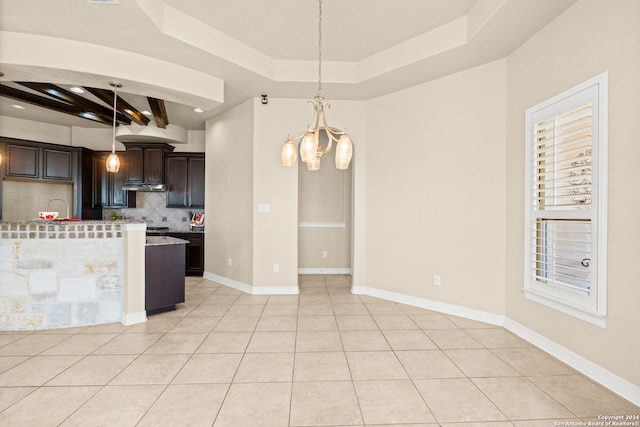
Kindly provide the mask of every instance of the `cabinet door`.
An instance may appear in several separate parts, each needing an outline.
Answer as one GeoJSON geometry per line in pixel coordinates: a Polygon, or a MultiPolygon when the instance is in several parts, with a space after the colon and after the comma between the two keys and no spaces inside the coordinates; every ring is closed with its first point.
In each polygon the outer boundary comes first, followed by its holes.
{"type": "Polygon", "coordinates": [[[39,150],[37,147],[23,146],[8,144],[6,149],[7,157],[8,157],[7,161],[6,176],[11,176],[29,178],[39,178],[39,150]]]}
{"type": "Polygon", "coordinates": [[[73,180],[73,153],[68,151],[63,151],[46,148],[43,151],[43,179],[64,180],[70,181],[73,180]]]}
{"type": "Polygon", "coordinates": [[[94,155],[94,193],[93,195],[94,207],[113,208],[120,208],[135,207],[135,193],[122,190],[125,179],[125,168],[121,167],[118,173],[106,173],[106,165],[107,153],[103,153],[94,155]]]}
{"type": "Polygon", "coordinates": [[[106,170],[106,161],[107,155],[97,154],[93,156],[93,188],[92,207],[107,207],[109,203],[109,191],[108,178],[106,170]]]}
{"type": "Polygon", "coordinates": [[[166,183],[167,187],[166,200],[166,206],[180,208],[188,207],[188,158],[185,156],[166,156],[166,183]]]}
{"type": "Polygon", "coordinates": [[[142,148],[128,148],[125,153],[126,167],[125,175],[126,183],[133,184],[142,184],[144,181],[144,152],[142,148]]]}
{"type": "Polygon", "coordinates": [[[205,161],[204,157],[193,157],[189,159],[189,201],[188,206],[194,208],[204,208],[205,190],[205,161]]]}
{"type": "Polygon", "coordinates": [[[203,235],[197,234],[191,234],[187,237],[190,242],[186,249],[186,257],[185,274],[189,276],[202,276],[204,271],[204,248],[203,235]]]}
{"type": "Polygon", "coordinates": [[[164,181],[164,148],[144,148],[145,164],[145,172],[146,183],[151,184],[162,184],[164,181]]]}

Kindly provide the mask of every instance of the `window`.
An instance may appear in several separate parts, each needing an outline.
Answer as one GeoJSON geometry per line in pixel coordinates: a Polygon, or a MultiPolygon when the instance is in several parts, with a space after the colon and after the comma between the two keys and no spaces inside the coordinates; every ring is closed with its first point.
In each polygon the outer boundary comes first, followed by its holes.
{"type": "Polygon", "coordinates": [[[526,141],[527,145],[526,176],[525,297],[603,327],[606,319],[606,260],[607,123],[608,74],[604,73],[596,77],[537,105],[526,111],[526,141]]]}

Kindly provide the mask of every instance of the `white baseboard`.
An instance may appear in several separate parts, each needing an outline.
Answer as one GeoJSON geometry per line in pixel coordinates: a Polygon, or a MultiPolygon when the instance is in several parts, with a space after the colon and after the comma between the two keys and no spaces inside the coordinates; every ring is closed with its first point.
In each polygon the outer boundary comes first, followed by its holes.
{"type": "Polygon", "coordinates": [[[407,295],[369,287],[361,286],[352,286],[351,292],[354,294],[361,294],[379,298],[408,305],[439,312],[453,315],[494,325],[503,326],[504,322],[504,316],[499,315],[455,305],[407,295]]]}
{"type": "Polygon", "coordinates": [[[609,371],[590,361],[576,353],[524,326],[506,317],[504,327],[510,331],[548,353],[588,377],[638,406],[640,406],[640,387],[637,386],[609,371]]]}
{"type": "Polygon", "coordinates": [[[126,326],[134,325],[135,324],[142,323],[147,321],[146,311],[140,311],[142,312],[131,313],[127,314],[123,313],[122,323],[126,326]]]}
{"type": "Polygon", "coordinates": [[[464,307],[369,287],[353,285],[351,290],[352,294],[360,294],[400,303],[491,324],[501,326],[556,358],[593,380],[636,405],[640,407],[640,387],[624,379],[575,353],[559,344],[504,316],[464,307]]]}
{"type": "Polygon", "coordinates": [[[299,268],[297,273],[301,275],[316,274],[329,274],[327,275],[335,274],[337,275],[342,274],[346,274],[351,275],[351,268],[299,268]]]}
{"type": "Polygon", "coordinates": [[[295,295],[299,294],[299,286],[255,286],[211,273],[205,271],[202,278],[216,282],[228,287],[253,295],[295,295]]]}

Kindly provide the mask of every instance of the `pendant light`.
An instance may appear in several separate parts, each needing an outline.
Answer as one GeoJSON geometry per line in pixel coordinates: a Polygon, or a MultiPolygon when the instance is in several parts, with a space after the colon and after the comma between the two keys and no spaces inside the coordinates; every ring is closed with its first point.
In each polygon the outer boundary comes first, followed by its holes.
{"type": "Polygon", "coordinates": [[[116,130],[117,122],[116,124],[117,104],[117,89],[123,86],[122,84],[115,82],[108,83],[114,88],[114,95],[113,118],[113,130],[112,147],[112,151],[109,155],[106,161],[106,171],[109,173],[118,173],[120,166],[120,161],[118,156],[115,151],[116,134],[116,130]]]}
{"type": "Polygon", "coordinates": [[[333,140],[337,143],[335,164],[337,169],[344,170],[348,168],[352,157],[353,150],[352,143],[347,133],[331,129],[327,121],[325,113],[326,109],[330,108],[330,100],[324,97],[322,90],[322,0],[319,0],[318,41],[318,82],[316,95],[313,100],[309,100],[314,109],[314,120],[312,126],[308,127],[305,133],[293,138],[289,136],[282,148],[281,157],[283,166],[295,166],[297,156],[295,146],[295,141],[300,139],[300,159],[307,164],[307,168],[312,171],[319,170],[321,157],[332,149],[333,140]],[[327,146],[323,148],[319,146],[319,136],[321,123],[328,140],[327,146]]]}

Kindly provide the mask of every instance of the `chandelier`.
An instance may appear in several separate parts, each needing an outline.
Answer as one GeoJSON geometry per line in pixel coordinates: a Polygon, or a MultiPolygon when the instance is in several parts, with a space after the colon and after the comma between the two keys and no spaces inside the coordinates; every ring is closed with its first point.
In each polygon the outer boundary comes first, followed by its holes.
{"type": "Polygon", "coordinates": [[[300,141],[300,159],[307,164],[308,170],[313,171],[319,170],[321,157],[331,150],[333,142],[337,142],[335,164],[337,169],[343,170],[347,169],[351,160],[353,150],[351,140],[345,132],[334,130],[329,126],[325,114],[330,105],[330,99],[324,97],[322,90],[322,0],[319,0],[318,41],[318,82],[316,96],[307,102],[313,105],[314,113],[314,118],[311,126],[308,126],[304,134],[294,137],[289,136],[283,146],[281,156],[283,166],[291,167],[295,165],[297,156],[295,141],[300,141]],[[324,148],[319,145],[320,124],[327,136],[328,143],[324,148]]]}
{"type": "Polygon", "coordinates": [[[115,146],[116,126],[117,126],[116,122],[117,106],[116,108],[117,100],[117,89],[123,86],[122,84],[115,82],[110,82],[110,84],[114,89],[114,96],[113,119],[113,130],[112,147],[112,151],[109,155],[106,161],[106,171],[109,173],[118,173],[120,166],[120,161],[118,156],[115,151],[115,146]]]}

